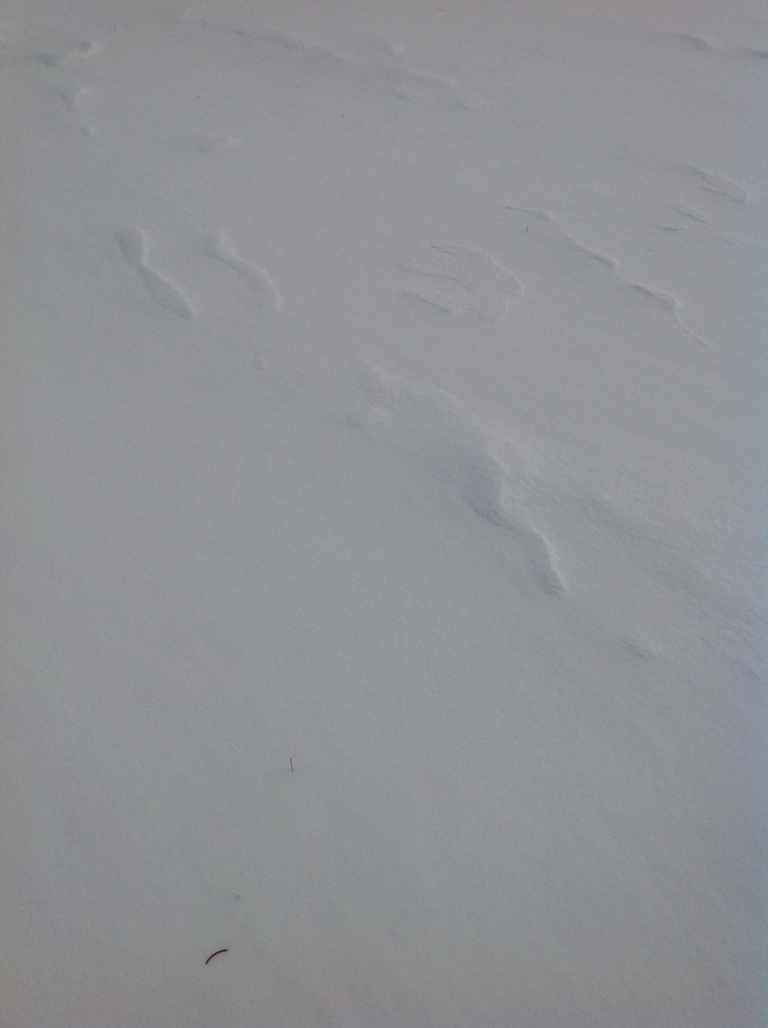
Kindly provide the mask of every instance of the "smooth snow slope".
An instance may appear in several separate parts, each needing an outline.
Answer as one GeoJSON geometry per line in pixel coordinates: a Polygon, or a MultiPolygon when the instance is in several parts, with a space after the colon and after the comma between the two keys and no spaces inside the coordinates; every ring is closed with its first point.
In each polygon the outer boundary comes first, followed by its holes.
{"type": "Polygon", "coordinates": [[[764,705],[763,390],[768,12],[761,0],[600,0],[252,0],[6,0],[2,12],[3,516],[2,887],[0,1021],[11,1028],[756,1028],[761,1025],[760,784],[764,705]]]}

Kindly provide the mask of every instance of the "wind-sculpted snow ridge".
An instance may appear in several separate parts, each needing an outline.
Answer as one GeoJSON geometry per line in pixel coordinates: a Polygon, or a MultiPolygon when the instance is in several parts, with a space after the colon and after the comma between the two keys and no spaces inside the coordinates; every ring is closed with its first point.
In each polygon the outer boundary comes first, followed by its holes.
{"type": "Polygon", "coordinates": [[[398,58],[401,48],[393,45],[378,47],[385,60],[366,60],[332,47],[300,39],[293,35],[273,30],[241,27],[213,18],[189,15],[184,18],[185,23],[198,29],[203,35],[210,34],[235,41],[259,59],[289,61],[303,78],[316,74],[319,69],[333,77],[357,80],[361,86],[386,90],[400,100],[408,102],[435,97],[445,97],[454,91],[454,83],[445,77],[399,63],[398,58]]]}
{"type": "MultiPolygon", "coordinates": [[[[571,234],[557,227],[554,218],[549,212],[510,205],[505,207],[515,227],[515,247],[523,257],[527,249],[534,247],[548,251],[552,258],[578,260],[578,269],[586,271],[587,267],[597,268],[606,275],[605,289],[609,290],[611,281],[614,289],[623,288],[628,303],[639,300],[648,312],[656,310],[668,317],[680,334],[701,347],[709,348],[710,343],[691,329],[681,317],[681,302],[674,294],[633,280],[623,271],[618,258],[591,248],[580,241],[571,234]]],[[[740,202],[746,202],[735,183],[727,185],[718,178],[691,168],[696,172],[705,189],[718,192],[740,202]]]]}
{"type": "Polygon", "coordinates": [[[37,47],[21,34],[4,26],[0,26],[0,62],[42,65],[49,68],[55,68],[74,60],[93,57],[100,51],[100,44],[95,40],[71,40],[50,48],[37,47]]]}
{"type": "Polygon", "coordinates": [[[218,260],[234,271],[252,285],[258,298],[258,305],[267,307],[276,311],[282,309],[283,303],[278,287],[270,275],[263,267],[244,259],[238,254],[233,240],[224,232],[206,238],[203,244],[203,254],[210,259],[218,260]]]}
{"type": "Polygon", "coordinates": [[[749,59],[764,60],[768,57],[768,48],[750,45],[722,45],[702,35],[682,32],[656,32],[647,32],[646,37],[655,45],[661,45],[680,52],[697,52],[702,55],[712,55],[717,58],[726,59],[745,57],[749,59]]]}
{"type": "Polygon", "coordinates": [[[179,286],[148,266],[147,257],[151,239],[146,232],[138,230],[125,230],[117,233],[116,238],[122,254],[127,264],[136,271],[144,287],[153,300],[179,317],[190,320],[195,316],[195,311],[190,301],[179,286]]]}
{"type": "Polygon", "coordinates": [[[506,533],[514,551],[513,564],[517,570],[528,566],[541,588],[550,594],[560,596],[568,591],[568,583],[557,548],[543,525],[537,522],[525,505],[524,495],[537,493],[537,469],[530,448],[482,423],[461,399],[438,387],[409,380],[370,364],[364,364],[362,374],[363,405],[350,420],[387,442],[403,449],[410,457],[415,453],[424,487],[440,484],[439,502],[450,505],[463,503],[465,509],[506,533]]]}
{"type": "Polygon", "coordinates": [[[401,294],[448,314],[468,314],[490,322],[501,321],[509,312],[511,297],[522,295],[522,286],[512,270],[502,265],[491,252],[481,249],[455,245],[434,245],[424,254],[399,263],[399,269],[405,273],[406,283],[401,294]]]}
{"type": "MultiPolygon", "coordinates": [[[[40,45],[38,40],[27,38],[24,33],[9,25],[0,24],[0,69],[5,66],[24,66],[37,67],[40,77],[55,85],[57,94],[67,113],[78,124],[78,105],[92,90],[76,81],[84,63],[101,52],[101,43],[94,39],[70,39],[51,46],[40,45]]],[[[92,136],[95,130],[89,125],[79,124],[82,135],[92,136]]]]}
{"type": "Polygon", "coordinates": [[[748,204],[751,198],[748,190],[743,185],[728,177],[694,166],[686,166],[682,169],[687,172],[699,189],[737,204],[748,204]]]}
{"type": "MultiPolygon", "coordinates": [[[[205,306],[195,307],[184,288],[149,266],[148,258],[154,239],[143,230],[127,229],[116,232],[116,239],[121,253],[126,263],[136,271],[149,296],[157,303],[183,319],[192,320],[205,306]]],[[[194,249],[205,258],[219,262],[245,282],[249,288],[249,303],[259,311],[267,313],[280,311],[284,305],[278,286],[265,268],[240,256],[231,237],[224,232],[215,232],[204,236],[194,249]]],[[[216,288],[208,291],[208,306],[212,306],[216,298],[216,288]]]]}

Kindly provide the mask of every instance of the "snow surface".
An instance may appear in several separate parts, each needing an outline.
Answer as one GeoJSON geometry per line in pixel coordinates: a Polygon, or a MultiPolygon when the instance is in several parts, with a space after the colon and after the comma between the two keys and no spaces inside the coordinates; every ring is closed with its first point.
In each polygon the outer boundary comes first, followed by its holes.
{"type": "Polygon", "coordinates": [[[2,69],[3,488],[2,939],[0,1021],[9,1028],[491,1028],[755,1028],[762,1023],[761,889],[765,703],[764,394],[768,12],[763,0],[386,0],[5,0],[0,28],[2,69]]]}

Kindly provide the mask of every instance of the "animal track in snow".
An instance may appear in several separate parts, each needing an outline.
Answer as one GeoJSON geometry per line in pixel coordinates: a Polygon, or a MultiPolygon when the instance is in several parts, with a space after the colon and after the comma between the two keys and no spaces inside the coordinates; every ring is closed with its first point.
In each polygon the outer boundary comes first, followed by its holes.
{"type": "Polygon", "coordinates": [[[522,295],[522,287],[514,272],[500,264],[490,252],[480,249],[454,245],[433,245],[423,257],[401,262],[398,268],[405,273],[409,281],[407,287],[401,290],[402,294],[450,314],[470,314],[487,321],[500,321],[509,311],[511,297],[522,295]]]}
{"type": "Polygon", "coordinates": [[[439,388],[406,380],[367,363],[363,370],[364,407],[352,421],[403,449],[411,460],[422,469],[423,476],[430,485],[438,483],[442,504],[450,494],[485,521],[503,530],[531,568],[541,588],[553,595],[563,595],[569,586],[556,548],[547,534],[536,522],[525,506],[524,495],[534,496],[538,491],[535,461],[527,447],[481,423],[459,398],[439,388]]]}
{"type": "Polygon", "coordinates": [[[150,238],[146,232],[134,230],[125,230],[116,233],[116,238],[122,254],[129,266],[135,270],[148,293],[156,302],[184,319],[191,320],[195,314],[192,304],[179,287],[147,265],[147,256],[150,238]]]}
{"type": "Polygon", "coordinates": [[[203,254],[207,257],[221,262],[241,276],[253,286],[263,305],[277,311],[282,309],[283,303],[279,289],[267,271],[262,267],[240,257],[231,238],[225,232],[206,238],[203,244],[203,254]]]}

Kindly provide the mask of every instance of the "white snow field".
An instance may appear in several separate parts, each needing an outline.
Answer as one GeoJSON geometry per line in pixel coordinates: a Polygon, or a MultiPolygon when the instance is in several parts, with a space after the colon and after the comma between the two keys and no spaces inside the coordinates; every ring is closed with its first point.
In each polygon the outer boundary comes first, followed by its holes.
{"type": "Polygon", "coordinates": [[[0,16],[2,339],[2,607],[0,1024],[13,1028],[760,1028],[764,1015],[765,554],[768,7],[759,0],[4,0],[0,16]]]}

